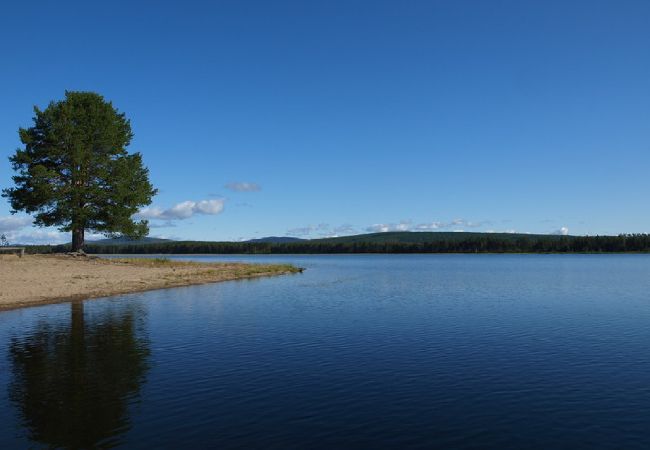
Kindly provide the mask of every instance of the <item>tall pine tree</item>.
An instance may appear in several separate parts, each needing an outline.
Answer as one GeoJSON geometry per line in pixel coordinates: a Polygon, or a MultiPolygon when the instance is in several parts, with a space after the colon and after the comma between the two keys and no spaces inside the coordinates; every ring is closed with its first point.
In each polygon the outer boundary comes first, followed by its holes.
{"type": "Polygon", "coordinates": [[[34,215],[34,224],[41,226],[57,226],[60,230],[72,232],[72,251],[83,249],[85,231],[98,232],[110,236],[122,235],[137,238],[148,234],[148,221],[134,221],[132,217],[140,207],[150,204],[156,191],[149,181],[149,170],[144,167],[140,153],[129,154],[126,149],[133,136],[129,120],[100,95],[92,92],[65,92],[65,100],[52,102],[44,111],[35,107],[34,125],[29,128],[20,128],[18,133],[25,148],[18,148],[10,160],[17,175],[13,176],[15,187],[3,190],[2,196],[9,199],[13,213],[21,211],[34,215]]]}

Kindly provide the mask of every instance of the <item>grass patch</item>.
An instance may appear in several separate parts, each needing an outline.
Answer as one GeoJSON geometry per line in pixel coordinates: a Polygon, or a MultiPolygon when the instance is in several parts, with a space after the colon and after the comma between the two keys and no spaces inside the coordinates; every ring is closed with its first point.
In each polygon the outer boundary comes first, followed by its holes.
{"type": "Polygon", "coordinates": [[[153,260],[153,264],[156,265],[165,265],[171,263],[171,260],[168,258],[160,257],[158,258],[154,258],[153,260]]]}
{"type": "Polygon", "coordinates": [[[221,275],[226,275],[238,277],[248,277],[260,274],[298,273],[304,270],[289,264],[273,264],[210,262],[178,261],[163,257],[155,258],[127,258],[107,259],[101,260],[108,264],[121,264],[132,265],[137,267],[158,268],[164,268],[182,271],[175,276],[180,276],[193,274],[214,277],[221,275]]]}

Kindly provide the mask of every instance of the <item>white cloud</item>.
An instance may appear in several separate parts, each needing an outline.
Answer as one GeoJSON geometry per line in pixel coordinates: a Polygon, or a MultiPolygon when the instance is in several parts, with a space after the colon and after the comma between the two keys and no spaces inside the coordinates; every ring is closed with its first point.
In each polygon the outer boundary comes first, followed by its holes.
{"type": "Polygon", "coordinates": [[[36,229],[32,229],[32,230],[19,233],[13,233],[7,236],[10,242],[16,244],[28,244],[32,245],[45,244],[61,244],[71,241],[70,234],[57,231],[36,229]]]}
{"type": "Polygon", "coordinates": [[[372,232],[376,233],[383,232],[406,231],[411,231],[411,221],[404,220],[399,223],[395,224],[396,223],[380,224],[374,224],[364,229],[368,232],[372,232]]]}
{"type": "Polygon", "coordinates": [[[29,217],[19,216],[8,216],[4,217],[0,217],[0,233],[14,232],[19,230],[32,224],[33,219],[29,217]]]}
{"type": "Polygon", "coordinates": [[[430,223],[424,223],[416,225],[415,230],[418,231],[427,231],[436,230],[444,227],[445,225],[444,223],[438,222],[432,222],[430,223]]]}
{"type": "Polygon", "coordinates": [[[261,190],[261,186],[259,184],[250,182],[232,182],[225,185],[225,189],[226,188],[232,191],[239,192],[256,192],[261,190]]]}
{"type": "Polygon", "coordinates": [[[556,235],[561,235],[565,236],[569,234],[569,228],[564,226],[559,229],[552,232],[549,234],[556,235]]]}
{"type": "Polygon", "coordinates": [[[319,237],[323,238],[328,237],[337,237],[343,235],[349,235],[357,232],[353,225],[349,224],[344,224],[337,226],[332,226],[326,223],[322,223],[317,225],[310,225],[303,227],[299,227],[287,230],[286,235],[288,236],[303,237],[319,237]]]}
{"type": "Polygon", "coordinates": [[[484,221],[474,222],[463,219],[456,219],[451,222],[452,223],[447,224],[443,224],[444,226],[442,227],[459,226],[463,226],[471,228],[475,228],[492,223],[489,221],[484,221]]]}
{"type": "MultiPolygon", "coordinates": [[[[62,232],[52,228],[42,228],[32,227],[33,219],[27,216],[8,216],[4,217],[0,217],[0,233],[5,235],[10,244],[40,245],[41,244],[61,244],[71,242],[71,234],[68,232],[62,232]]],[[[102,234],[87,232],[85,234],[86,240],[100,239],[106,237],[102,234]]]]}
{"type": "Polygon", "coordinates": [[[160,239],[175,240],[183,240],[185,239],[177,235],[161,234],[157,234],[155,235],[149,235],[149,237],[154,238],[160,239]]]}
{"type": "Polygon", "coordinates": [[[330,229],[330,224],[322,223],[317,225],[311,225],[304,227],[300,227],[287,230],[286,236],[303,236],[301,237],[307,236],[315,232],[321,232],[321,234],[328,234],[330,229]]]}
{"type": "Polygon", "coordinates": [[[176,227],[176,224],[171,221],[168,220],[163,222],[157,223],[149,223],[149,228],[169,228],[176,227]]]}
{"type": "Polygon", "coordinates": [[[333,230],[337,235],[342,234],[352,234],[356,232],[356,229],[350,224],[344,224],[334,228],[333,230]]]}
{"type": "Polygon", "coordinates": [[[289,229],[286,234],[289,236],[307,236],[313,232],[313,231],[312,227],[299,227],[297,228],[289,229]]]}
{"type": "MultiPolygon", "coordinates": [[[[49,245],[63,244],[71,242],[71,232],[62,232],[50,229],[37,229],[33,228],[19,233],[13,233],[7,236],[10,241],[15,244],[38,245],[49,245]]],[[[88,241],[101,239],[105,238],[105,235],[98,233],[92,233],[87,231],[85,234],[85,240],[88,241]]]]}
{"type": "Polygon", "coordinates": [[[144,208],[134,216],[137,218],[143,219],[164,220],[182,220],[190,218],[196,214],[209,215],[216,215],[222,212],[224,208],[224,199],[211,199],[213,200],[191,201],[185,201],[177,204],[167,209],[162,209],[159,207],[148,207],[144,208]]]}
{"type": "Polygon", "coordinates": [[[457,227],[477,228],[490,223],[489,221],[472,222],[464,219],[455,219],[454,221],[448,222],[435,221],[413,225],[410,220],[404,220],[399,223],[378,224],[374,224],[364,229],[369,232],[411,231],[428,231],[450,229],[453,231],[458,231],[457,227]]]}
{"type": "MultiPolygon", "coordinates": [[[[397,223],[376,223],[361,229],[363,231],[373,233],[390,232],[447,230],[450,231],[462,231],[466,228],[477,228],[492,223],[489,221],[474,222],[463,219],[456,219],[449,222],[434,221],[425,223],[415,224],[410,220],[403,220],[397,223]]],[[[360,231],[350,224],[345,224],[331,228],[328,224],[320,224],[296,228],[288,230],[286,234],[289,236],[298,236],[302,237],[311,236],[331,237],[359,233],[360,231]]]]}
{"type": "Polygon", "coordinates": [[[5,217],[0,217],[0,234],[4,235],[10,244],[30,243],[29,236],[24,234],[23,230],[32,224],[33,220],[32,218],[24,216],[7,216],[5,217]]]}
{"type": "Polygon", "coordinates": [[[473,228],[481,227],[482,226],[489,223],[488,221],[476,222],[466,221],[464,224],[465,226],[473,228]]]}
{"type": "Polygon", "coordinates": [[[218,214],[222,212],[224,207],[224,200],[204,200],[197,203],[194,207],[194,211],[199,214],[214,215],[218,214]]]}

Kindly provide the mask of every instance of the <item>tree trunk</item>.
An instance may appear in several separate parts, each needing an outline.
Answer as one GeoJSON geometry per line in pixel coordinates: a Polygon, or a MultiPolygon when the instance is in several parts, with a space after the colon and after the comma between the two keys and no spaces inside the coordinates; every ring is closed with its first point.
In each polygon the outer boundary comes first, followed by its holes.
{"type": "Polygon", "coordinates": [[[77,227],[77,229],[73,229],[72,234],[72,252],[76,252],[83,249],[84,243],[84,229],[82,228],[78,229],[77,227]]]}

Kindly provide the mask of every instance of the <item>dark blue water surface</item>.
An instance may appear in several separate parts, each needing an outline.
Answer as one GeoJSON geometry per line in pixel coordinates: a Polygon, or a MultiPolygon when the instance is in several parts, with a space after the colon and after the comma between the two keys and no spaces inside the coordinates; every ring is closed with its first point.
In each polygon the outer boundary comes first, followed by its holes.
{"type": "Polygon", "coordinates": [[[308,268],[303,274],[156,291],[88,301],[0,312],[0,448],[45,446],[76,448],[123,446],[135,448],[430,448],[434,447],[553,448],[593,447],[612,448],[650,448],[650,255],[329,255],[325,256],[192,256],[197,260],[286,261],[308,268]]]}

